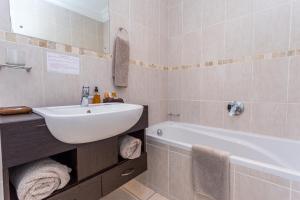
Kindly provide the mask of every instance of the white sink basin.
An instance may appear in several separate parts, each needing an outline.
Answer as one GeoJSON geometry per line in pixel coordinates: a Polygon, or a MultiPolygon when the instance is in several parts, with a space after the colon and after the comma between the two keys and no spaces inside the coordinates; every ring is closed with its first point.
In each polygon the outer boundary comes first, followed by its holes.
{"type": "Polygon", "coordinates": [[[82,107],[78,105],[74,106],[49,107],[41,108],[34,108],[33,111],[38,114],[44,117],[48,128],[53,136],[64,143],[75,144],[92,142],[112,137],[125,132],[137,123],[141,116],[143,111],[143,106],[139,105],[115,103],[113,104],[106,104],[92,105],[88,107],[82,107]]]}

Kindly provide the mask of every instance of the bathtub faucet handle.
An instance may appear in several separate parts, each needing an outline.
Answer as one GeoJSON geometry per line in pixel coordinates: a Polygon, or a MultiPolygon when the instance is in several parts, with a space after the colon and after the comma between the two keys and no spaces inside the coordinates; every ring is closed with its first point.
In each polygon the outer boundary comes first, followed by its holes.
{"type": "Polygon", "coordinates": [[[227,107],[228,113],[229,111],[229,116],[234,117],[232,116],[237,116],[241,115],[244,111],[244,104],[242,102],[236,101],[232,101],[234,102],[230,102],[227,107]]]}
{"type": "Polygon", "coordinates": [[[180,117],[180,114],[178,114],[168,113],[168,116],[173,117],[173,116],[176,117],[180,117]]]}

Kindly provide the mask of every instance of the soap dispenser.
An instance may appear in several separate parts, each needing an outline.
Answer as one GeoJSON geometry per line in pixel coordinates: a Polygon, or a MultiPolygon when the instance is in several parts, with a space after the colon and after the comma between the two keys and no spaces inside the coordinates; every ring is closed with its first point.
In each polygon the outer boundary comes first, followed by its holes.
{"type": "Polygon", "coordinates": [[[92,103],[95,104],[100,104],[101,102],[101,97],[99,92],[98,87],[95,87],[93,99],[92,103]]]}

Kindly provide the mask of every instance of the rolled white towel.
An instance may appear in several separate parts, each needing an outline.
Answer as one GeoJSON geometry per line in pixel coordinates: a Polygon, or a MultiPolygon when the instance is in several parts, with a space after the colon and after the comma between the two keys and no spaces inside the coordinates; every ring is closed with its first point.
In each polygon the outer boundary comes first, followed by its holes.
{"type": "Polygon", "coordinates": [[[125,159],[135,159],[139,157],[140,157],[141,153],[142,142],[140,139],[132,137],[133,136],[125,136],[120,139],[120,155],[125,159]]]}
{"type": "Polygon", "coordinates": [[[49,196],[56,190],[61,189],[67,185],[70,180],[70,175],[71,169],[66,166],[59,163],[53,160],[49,159],[45,159],[39,161],[33,162],[17,168],[12,171],[11,177],[11,181],[15,188],[16,189],[19,200],[41,200],[49,196]]]}

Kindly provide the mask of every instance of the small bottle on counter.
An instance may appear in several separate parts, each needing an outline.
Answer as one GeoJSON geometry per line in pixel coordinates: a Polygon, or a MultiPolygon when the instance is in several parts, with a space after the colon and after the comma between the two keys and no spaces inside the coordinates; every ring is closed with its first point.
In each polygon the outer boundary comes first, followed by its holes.
{"type": "Polygon", "coordinates": [[[114,90],[111,94],[111,96],[113,99],[117,99],[117,94],[114,90]]]}
{"type": "Polygon", "coordinates": [[[100,104],[101,102],[101,97],[99,92],[98,87],[95,87],[94,93],[95,92],[94,94],[92,103],[95,104],[100,104]]]}

